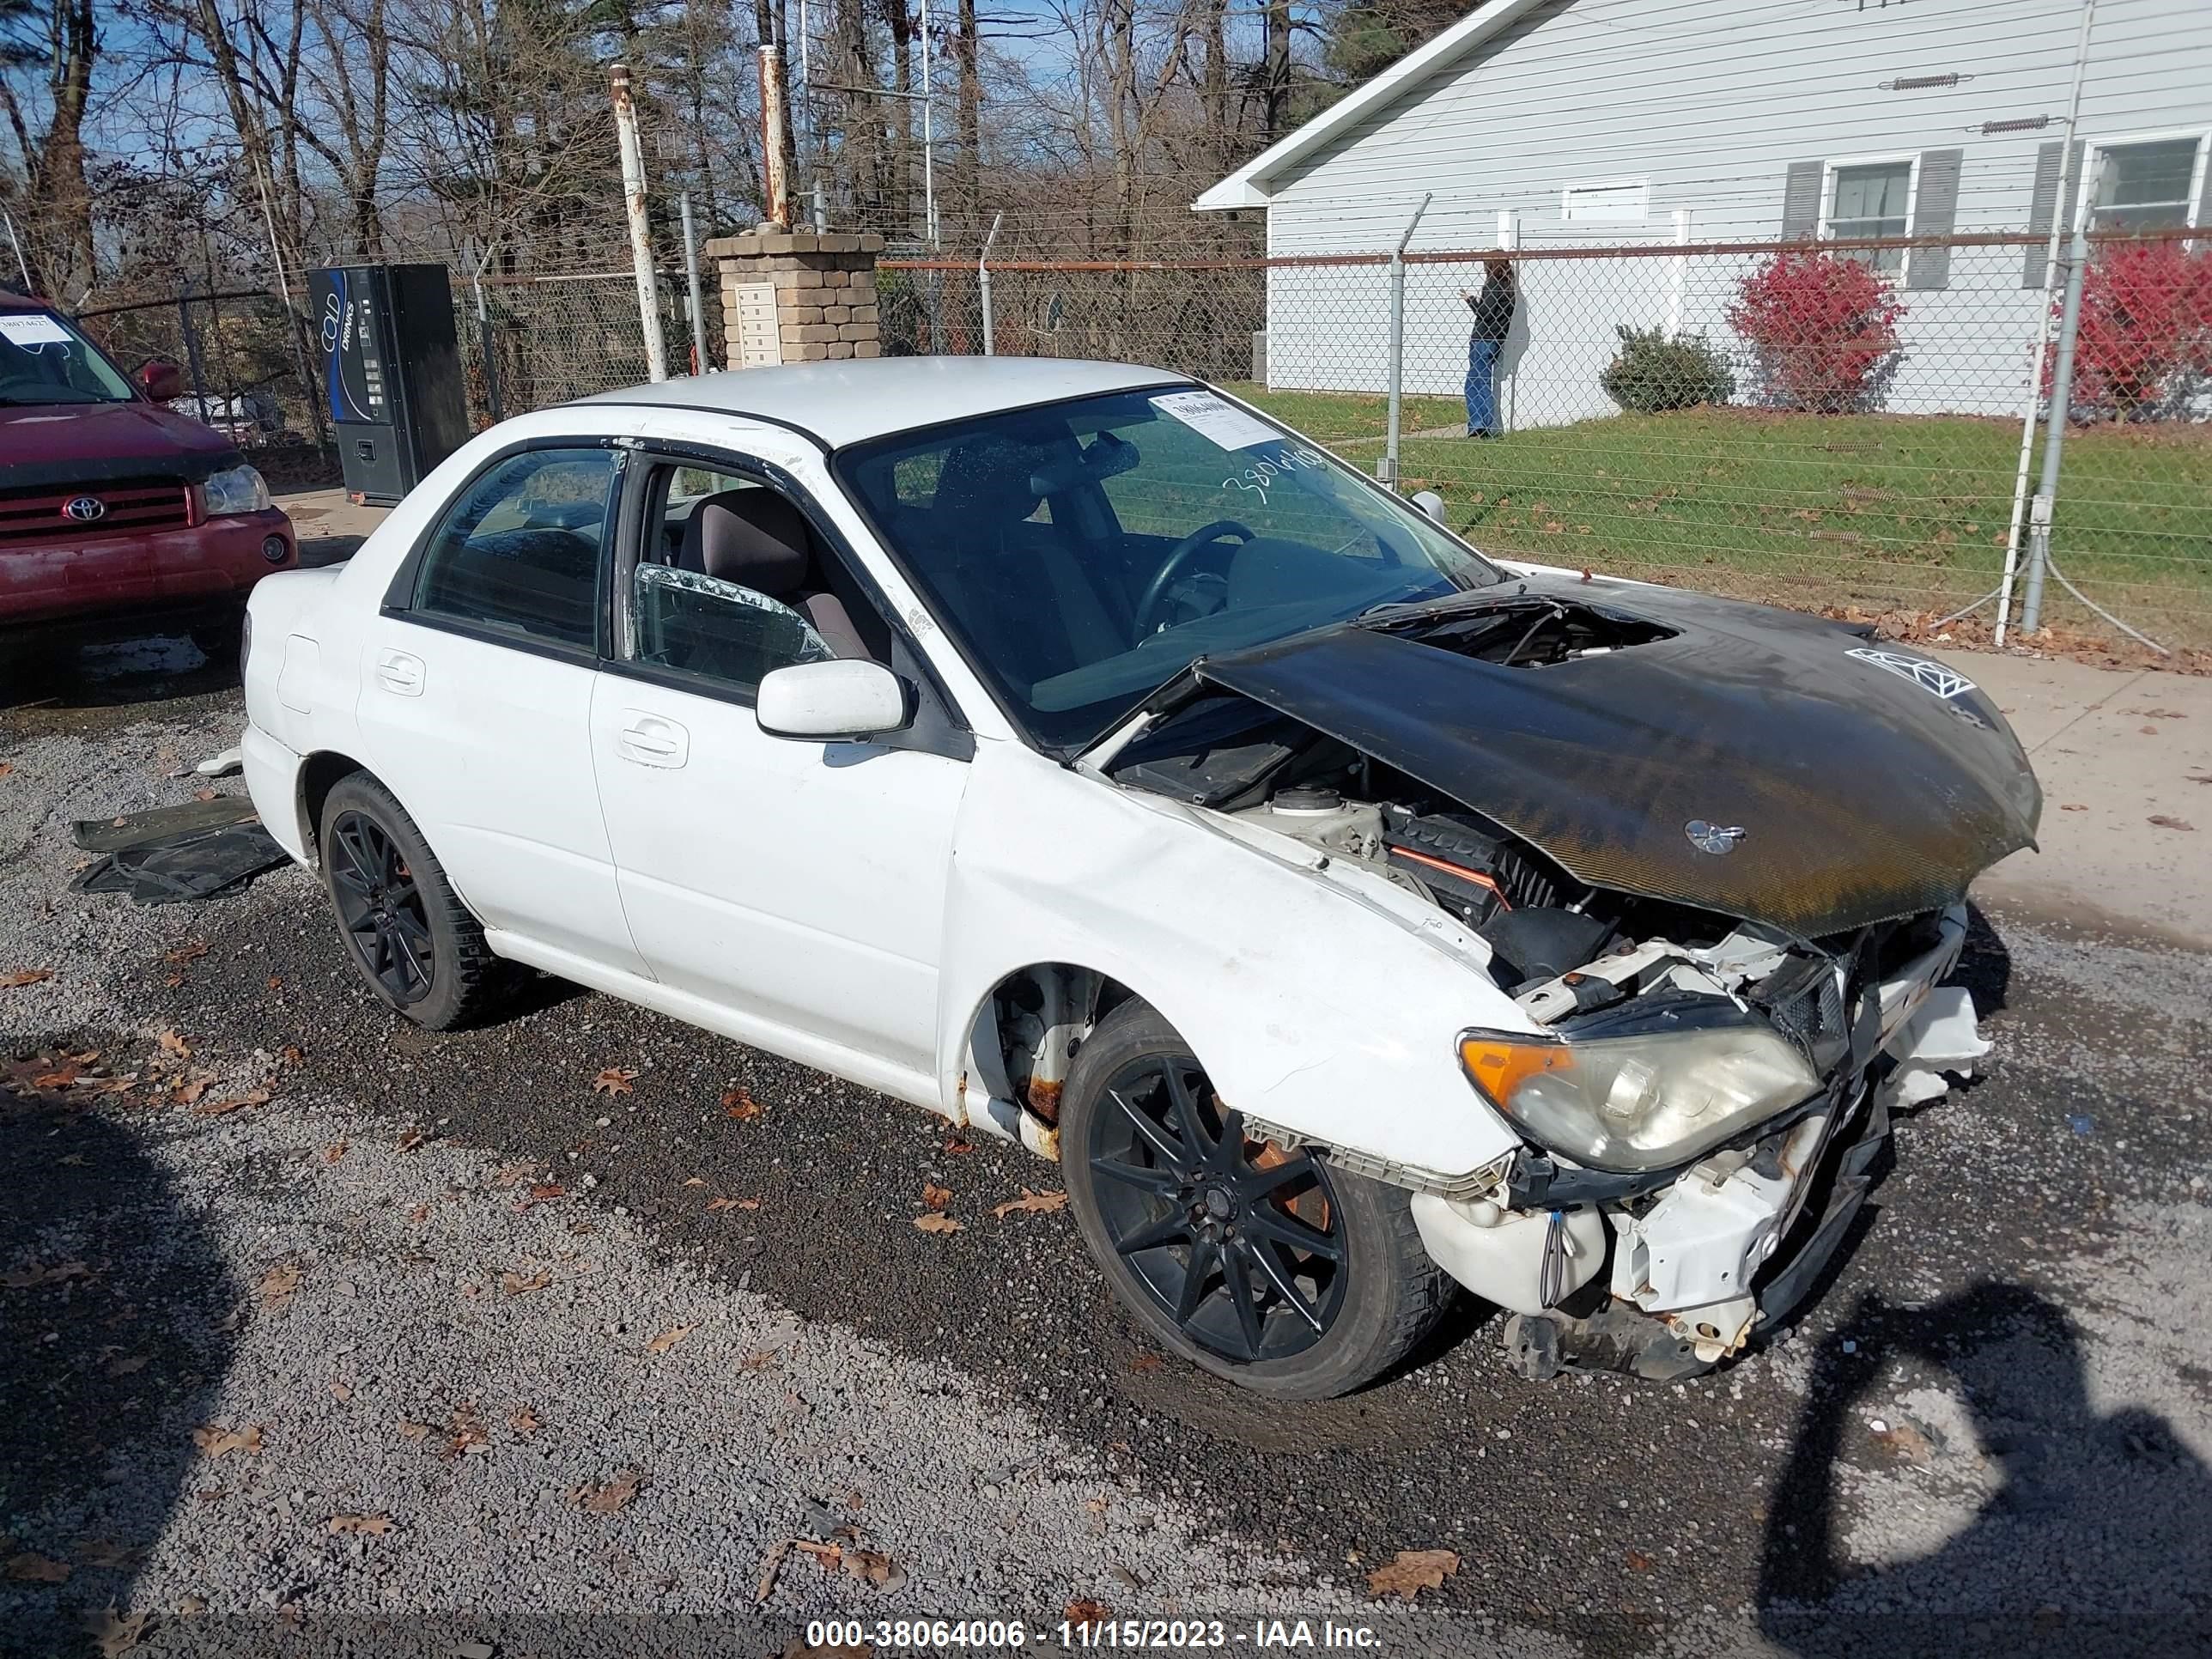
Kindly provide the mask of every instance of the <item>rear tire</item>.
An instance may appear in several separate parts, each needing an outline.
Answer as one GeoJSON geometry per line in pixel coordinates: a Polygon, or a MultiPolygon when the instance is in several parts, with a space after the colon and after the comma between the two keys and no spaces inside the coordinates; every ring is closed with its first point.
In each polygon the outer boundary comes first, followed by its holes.
{"type": "Polygon", "coordinates": [[[487,945],[482,927],[463,905],[410,817],[387,789],[366,772],[356,772],[334,785],[324,804],[319,842],[325,887],[331,897],[346,954],[372,989],[387,1006],[428,1029],[443,1031],[479,1023],[495,1011],[508,986],[503,966],[487,945]]]}
{"type": "Polygon", "coordinates": [[[1450,1281],[1425,1255],[1404,1192],[1337,1169],[1304,1152],[1250,1139],[1239,1114],[1218,1101],[1187,1042],[1150,1006],[1132,1000],[1110,1012],[1077,1053],[1064,1093],[1060,1129],[1064,1177],[1081,1234],[1119,1297],[1159,1343],[1207,1370],[1261,1393],[1285,1399],[1322,1399],[1352,1392],[1390,1370],[1423,1342],[1449,1304],[1450,1281]]]}

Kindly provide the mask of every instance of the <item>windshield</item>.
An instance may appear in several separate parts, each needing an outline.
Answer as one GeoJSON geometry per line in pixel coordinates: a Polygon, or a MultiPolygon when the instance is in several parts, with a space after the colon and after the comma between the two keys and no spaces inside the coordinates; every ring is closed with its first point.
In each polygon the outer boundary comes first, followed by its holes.
{"type": "Polygon", "coordinates": [[[1030,738],[1048,749],[1081,747],[1195,658],[1267,642],[1389,604],[1438,597],[1501,580],[1500,573],[1419,514],[1303,440],[1204,389],[1184,388],[1112,394],[982,417],[845,451],[837,467],[933,611],[1030,738]]]}
{"type": "Polygon", "coordinates": [[[128,402],[134,397],[130,386],[107,360],[68,323],[50,312],[0,312],[0,405],[128,402]]]}

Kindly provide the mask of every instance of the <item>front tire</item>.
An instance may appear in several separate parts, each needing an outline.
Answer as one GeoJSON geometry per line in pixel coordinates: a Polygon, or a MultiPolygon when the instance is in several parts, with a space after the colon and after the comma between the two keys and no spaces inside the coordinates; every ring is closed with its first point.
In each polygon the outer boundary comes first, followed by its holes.
{"type": "Polygon", "coordinates": [[[325,884],[331,897],[347,955],[381,1001],[430,1030],[447,1030],[478,1023],[495,1007],[504,987],[500,964],[484,939],[482,927],[463,905],[413,821],[387,789],[367,773],[354,773],[332,787],[324,805],[319,839],[325,884]]]}
{"type": "Polygon", "coordinates": [[[1064,1094],[1060,1128],[1064,1175],[1080,1231],[1118,1297],[1160,1343],[1200,1366],[1265,1395],[1290,1399],[1331,1398],[1358,1389],[1400,1364],[1431,1330],[1448,1304],[1450,1283],[1423,1251],[1405,1193],[1332,1167],[1310,1152],[1252,1138],[1237,1111],[1218,1100],[1188,1042],[1151,1006],[1133,1000],[1111,1012],[1077,1053],[1064,1094]]]}

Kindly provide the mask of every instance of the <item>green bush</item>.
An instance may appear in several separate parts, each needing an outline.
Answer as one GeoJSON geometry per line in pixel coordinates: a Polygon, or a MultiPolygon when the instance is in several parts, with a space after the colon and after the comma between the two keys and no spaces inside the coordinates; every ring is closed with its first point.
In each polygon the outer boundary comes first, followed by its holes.
{"type": "Polygon", "coordinates": [[[1617,325],[1620,349],[1600,375],[1601,386],[1626,411],[1649,413],[1726,404],[1735,391],[1735,377],[1724,358],[1701,335],[1680,334],[1668,339],[1658,327],[1644,331],[1617,325]]]}

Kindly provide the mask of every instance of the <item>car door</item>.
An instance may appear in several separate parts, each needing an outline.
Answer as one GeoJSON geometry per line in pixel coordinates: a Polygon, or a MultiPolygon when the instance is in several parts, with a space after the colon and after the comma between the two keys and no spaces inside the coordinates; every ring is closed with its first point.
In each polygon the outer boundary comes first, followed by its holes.
{"type": "MultiPolygon", "coordinates": [[[[640,950],[663,985],[716,1004],[743,1035],[921,1097],[933,1098],[938,966],[954,823],[968,775],[964,732],[930,744],[906,733],[883,743],[796,742],[767,735],[754,719],[754,689],[773,667],[825,656],[871,655],[910,674],[919,672],[814,514],[734,458],[690,460],[640,454],[632,465],[653,469],[631,488],[635,517],[617,588],[617,649],[593,692],[592,747],[625,913],[640,950]],[[724,558],[699,526],[711,514],[748,520],[743,557],[724,558]]],[[[944,707],[924,688],[939,728],[944,707]]]]}
{"type": "Polygon", "coordinates": [[[611,446],[568,441],[533,445],[494,458],[464,486],[398,572],[369,631],[358,714],[370,764],[412,816],[471,909],[484,925],[634,975],[647,971],[628,934],[589,751],[591,706],[604,607],[603,559],[611,556],[611,517],[621,488],[624,453],[611,446]]]}

